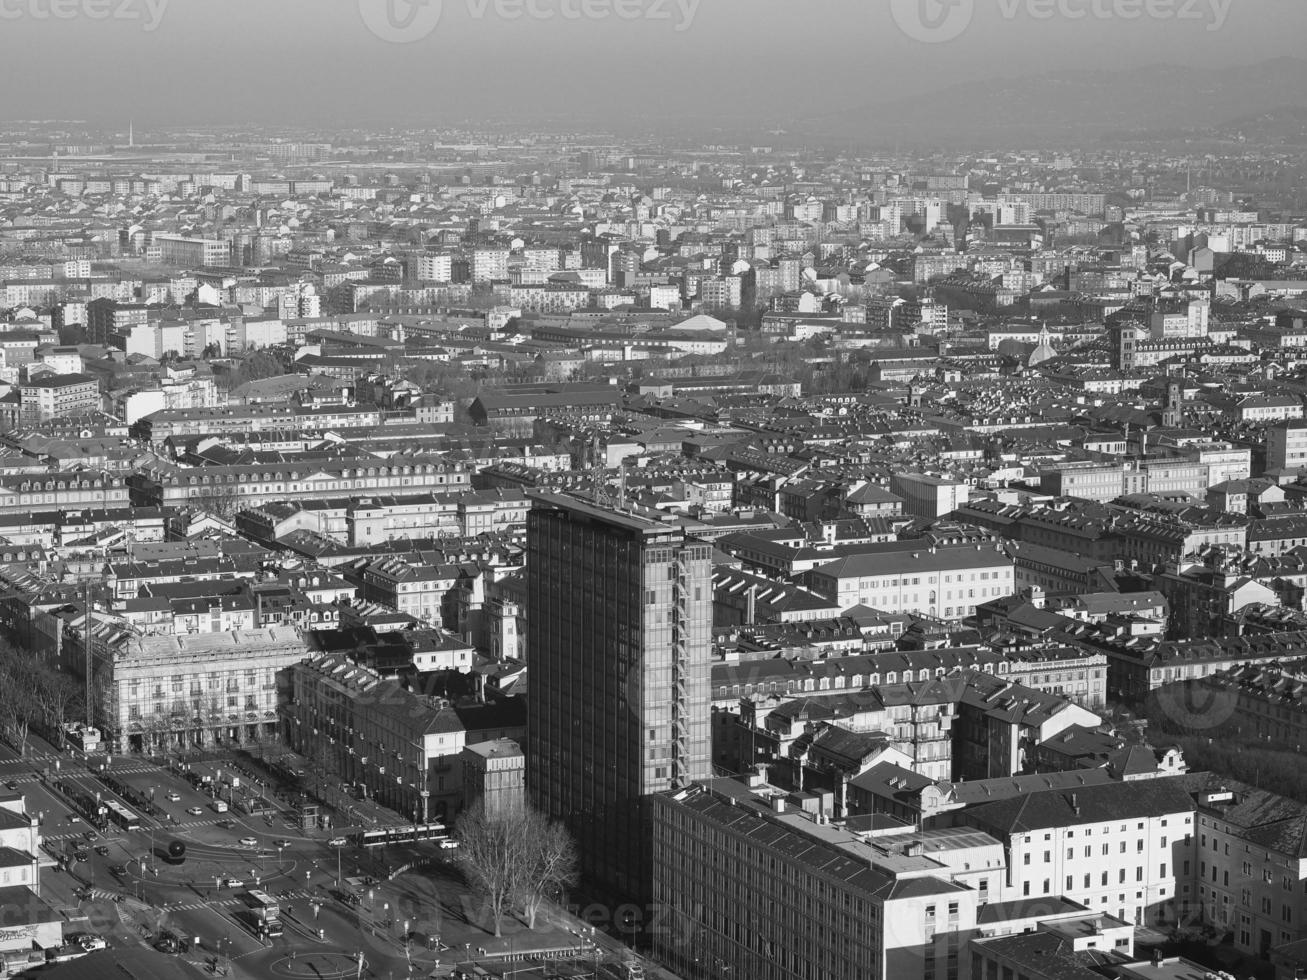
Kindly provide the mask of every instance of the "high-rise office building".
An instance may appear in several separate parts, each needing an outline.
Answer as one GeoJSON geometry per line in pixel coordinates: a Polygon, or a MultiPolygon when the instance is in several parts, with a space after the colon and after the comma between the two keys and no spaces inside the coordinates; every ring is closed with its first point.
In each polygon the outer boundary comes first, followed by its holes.
{"type": "Polygon", "coordinates": [[[632,902],[648,901],[652,846],[651,799],[654,794],[687,786],[711,773],[710,683],[712,602],[711,545],[687,538],[681,527],[570,496],[536,493],[528,522],[527,611],[527,659],[529,670],[527,762],[529,792],[535,804],[551,818],[564,821],[576,839],[583,875],[592,888],[632,902]]]}

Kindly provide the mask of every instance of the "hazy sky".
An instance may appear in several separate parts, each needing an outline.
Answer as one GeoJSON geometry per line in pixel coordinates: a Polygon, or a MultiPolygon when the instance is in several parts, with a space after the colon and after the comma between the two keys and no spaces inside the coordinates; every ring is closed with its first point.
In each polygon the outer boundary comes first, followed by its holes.
{"type": "Polygon", "coordinates": [[[1307,32],[1305,0],[430,0],[415,10],[407,0],[0,0],[0,75],[6,83],[3,115],[10,118],[81,118],[112,127],[132,115],[142,124],[310,123],[351,125],[372,118],[416,126],[463,118],[529,120],[533,115],[667,119],[679,116],[783,120],[809,110],[828,111],[965,80],[1070,67],[1124,68],[1159,63],[1230,65],[1295,54],[1307,32]],[[968,3],[975,5],[969,26],[957,39],[939,44],[910,40],[896,23],[891,4],[907,22],[964,24],[968,3]],[[407,45],[383,41],[364,21],[384,32],[426,36],[407,45]],[[426,34],[436,2],[442,7],[439,23],[426,34]]]}

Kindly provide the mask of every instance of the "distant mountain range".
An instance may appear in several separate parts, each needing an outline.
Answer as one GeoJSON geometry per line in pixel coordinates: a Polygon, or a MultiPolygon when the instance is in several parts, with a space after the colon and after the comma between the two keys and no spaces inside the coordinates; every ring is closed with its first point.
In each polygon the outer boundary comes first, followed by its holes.
{"type": "Polygon", "coordinates": [[[1304,122],[1296,110],[1307,109],[1307,59],[1287,57],[1252,65],[1218,69],[1197,66],[1158,66],[1121,71],[1101,70],[1056,72],[1037,76],[971,82],[917,95],[881,100],[842,111],[812,114],[786,127],[792,137],[833,143],[1026,146],[1109,139],[1135,140],[1170,139],[1189,134],[1238,138],[1241,122],[1258,130],[1257,138],[1265,137],[1267,116],[1280,116],[1301,132],[1304,122]]]}

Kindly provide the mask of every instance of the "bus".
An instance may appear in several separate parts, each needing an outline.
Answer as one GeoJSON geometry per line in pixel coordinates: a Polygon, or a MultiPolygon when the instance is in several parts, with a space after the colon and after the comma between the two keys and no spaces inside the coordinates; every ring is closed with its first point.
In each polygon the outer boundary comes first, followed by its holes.
{"type": "Polygon", "coordinates": [[[283,934],[283,929],[280,919],[280,909],[277,900],[265,891],[252,889],[245,894],[244,900],[248,907],[257,927],[257,931],[265,933],[271,938],[277,938],[283,934]]]}
{"type": "Polygon", "coordinates": [[[112,800],[103,800],[101,805],[105,808],[109,820],[124,831],[135,831],[140,829],[140,819],[133,811],[123,804],[112,800]]]}
{"type": "Polygon", "coordinates": [[[439,842],[449,838],[445,826],[439,823],[431,823],[378,829],[358,832],[349,839],[354,846],[368,848],[400,844],[411,844],[423,842],[439,842]]]}

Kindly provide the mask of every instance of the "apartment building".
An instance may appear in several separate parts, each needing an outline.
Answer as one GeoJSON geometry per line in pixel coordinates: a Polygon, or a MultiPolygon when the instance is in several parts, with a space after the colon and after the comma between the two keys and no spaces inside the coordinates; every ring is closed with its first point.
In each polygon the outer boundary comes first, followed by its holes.
{"type": "Polygon", "coordinates": [[[1288,471],[1293,472],[1307,467],[1307,421],[1299,419],[1282,422],[1266,429],[1266,465],[1268,472],[1288,471]]]}
{"type": "MultiPolygon", "coordinates": [[[[687,980],[736,976],[759,980],[819,980],[857,977],[872,980],[958,980],[969,975],[966,944],[975,927],[981,891],[948,861],[944,844],[927,854],[923,842],[878,846],[876,839],[830,823],[819,801],[787,795],[757,780],[714,779],[653,797],[654,901],[649,929],[657,958],[687,980]]],[[[974,832],[960,850],[990,863],[985,872],[997,871],[1002,859],[996,840],[974,832]]],[[[978,867],[972,878],[988,880],[978,867]]]]}
{"type": "Polygon", "coordinates": [[[1169,641],[1088,641],[1076,644],[1103,651],[1108,659],[1108,685],[1110,698],[1130,704],[1142,704],[1151,692],[1174,682],[1206,677],[1246,664],[1262,664],[1303,657],[1307,652],[1307,632],[1290,631],[1238,637],[1211,636],[1169,641]]]}
{"type": "Polygon", "coordinates": [[[1001,548],[990,545],[932,547],[925,544],[921,551],[854,554],[813,568],[807,579],[812,590],[834,601],[843,612],[860,605],[886,613],[918,612],[944,620],[959,621],[975,614],[977,605],[989,599],[1010,595],[1014,590],[1014,562],[1001,548]]]}
{"type": "Polygon", "coordinates": [[[227,500],[244,508],[280,500],[352,499],[364,495],[453,491],[470,487],[470,475],[462,465],[415,455],[386,461],[367,460],[365,465],[353,460],[312,460],[260,465],[220,465],[192,468],[162,462],[133,473],[127,478],[133,506],[180,506],[202,500],[227,500]]]}
{"type": "Polygon", "coordinates": [[[129,505],[130,489],[126,480],[116,475],[88,471],[75,473],[44,473],[30,474],[20,473],[0,475],[0,515],[18,515],[53,509],[70,511],[89,509],[124,508],[129,505]]]}
{"type": "Polygon", "coordinates": [[[430,282],[447,283],[452,280],[453,267],[453,255],[448,253],[424,253],[411,256],[407,259],[407,271],[410,279],[420,281],[430,282]]]}
{"type": "Polygon", "coordinates": [[[933,520],[946,516],[967,504],[970,498],[970,486],[960,481],[919,473],[895,472],[891,479],[891,492],[903,500],[903,511],[908,514],[933,520]]]}
{"type": "MultiPolygon", "coordinates": [[[[939,677],[933,675],[917,680],[891,670],[870,687],[797,696],[758,694],[739,703],[743,768],[790,759],[802,760],[802,746],[811,738],[814,725],[834,724],[849,732],[877,735],[910,760],[914,771],[929,779],[980,779],[1017,775],[1033,763],[1037,746],[1072,728],[1094,728],[1102,721],[1098,715],[1060,695],[1039,692],[987,671],[966,670],[939,677]]],[[[831,785],[839,801],[846,798],[846,785],[831,785]]]]}
{"type": "Polygon", "coordinates": [[[500,248],[477,248],[472,251],[470,258],[470,274],[473,282],[503,281],[509,279],[509,250],[500,248]]]}
{"type": "Polygon", "coordinates": [[[191,267],[225,267],[231,265],[231,244],[224,240],[195,238],[166,234],[154,234],[151,242],[158,250],[158,259],[162,264],[191,267]]]}
{"type": "Polygon", "coordinates": [[[414,564],[398,559],[382,559],[367,564],[357,573],[362,599],[379,603],[423,622],[439,624],[442,620],[442,605],[446,596],[458,581],[459,566],[414,564]]]}
{"type": "Polygon", "coordinates": [[[85,414],[98,411],[101,406],[99,382],[95,377],[83,374],[52,374],[42,376],[24,383],[20,387],[19,422],[25,425],[35,425],[52,419],[85,414]]]}
{"type": "Polygon", "coordinates": [[[1273,947],[1307,938],[1307,831],[1304,827],[1301,803],[1213,774],[1201,774],[1188,778],[1196,805],[1194,869],[1197,883],[1193,900],[1200,905],[1202,921],[1229,935],[1231,943],[1240,951],[1267,959],[1273,947]]]}
{"type": "Polygon", "coordinates": [[[699,286],[699,299],[703,308],[711,310],[728,310],[740,308],[742,300],[742,279],[737,276],[701,280],[699,286]]]}
{"type": "Polygon", "coordinates": [[[591,290],[584,286],[555,283],[545,283],[534,285],[512,285],[509,290],[509,303],[525,312],[550,313],[564,313],[585,309],[590,306],[591,290]]]}
{"type": "MultiPolygon", "coordinates": [[[[115,753],[140,752],[166,746],[190,748],[249,743],[276,736],[279,729],[277,710],[286,689],[285,669],[309,655],[305,641],[297,629],[282,626],[195,635],[142,635],[114,623],[98,623],[91,631],[92,666],[101,695],[95,707],[95,721],[115,753]]],[[[71,673],[85,675],[79,657],[68,660],[71,673]]],[[[73,650],[83,641],[79,635],[65,639],[73,650]]]]}
{"type": "Polygon", "coordinates": [[[329,773],[349,784],[356,794],[375,801],[415,820],[450,819],[463,807],[465,749],[479,744],[522,739],[525,734],[525,710],[519,698],[495,703],[458,705],[443,699],[424,696],[342,656],[330,655],[305,659],[290,670],[290,692],[283,710],[286,736],[292,747],[329,773]]]}
{"type": "Polygon", "coordinates": [[[995,836],[1005,844],[1007,874],[1002,893],[1006,900],[1068,897],[1090,908],[1138,925],[1161,925],[1178,921],[1191,897],[1195,831],[1195,809],[1186,775],[1137,781],[1085,786],[1073,790],[1037,792],[967,808],[956,815],[956,820],[995,836]]]}
{"type": "Polygon", "coordinates": [[[1299,658],[1255,664],[1245,664],[1202,677],[1178,681],[1164,688],[1168,697],[1181,704],[1219,704],[1227,706],[1229,713],[1219,730],[1227,726],[1237,728],[1243,736],[1281,745],[1299,745],[1307,741],[1307,660],[1299,658]]]}

